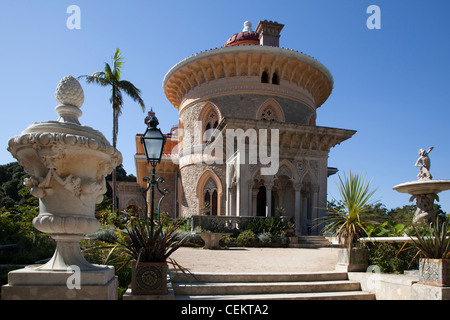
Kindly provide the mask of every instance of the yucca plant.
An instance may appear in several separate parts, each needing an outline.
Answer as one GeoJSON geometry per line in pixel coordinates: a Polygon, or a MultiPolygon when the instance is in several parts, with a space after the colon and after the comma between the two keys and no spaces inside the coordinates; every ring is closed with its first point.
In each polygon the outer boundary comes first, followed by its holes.
{"type": "Polygon", "coordinates": [[[413,235],[417,239],[412,238],[414,245],[426,258],[431,259],[446,259],[450,258],[450,246],[449,221],[447,218],[441,223],[439,217],[435,217],[428,230],[417,226],[413,225],[413,235]]]}
{"type": "Polygon", "coordinates": [[[347,177],[344,173],[344,177],[339,176],[338,190],[341,198],[338,202],[339,206],[332,208],[323,221],[325,225],[322,231],[324,233],[330,233],[337,237],[342,245],[350,250],[351,248],[355,247],[358,239],[367,235],[367,233],[365,229],[368,221],[365,220],[364,215],[371,203],[371,200],[376,190],[371,191],[369,182],[359,174],[354,174],[350,173],[347,177]]]}
{"type": "Polygon", "coordinates": [[[175,266],[179,266],[170,256],[185,243],[188,238],[189,234],[188,234],[181,238],[177,237],[177,231],[184,222],[185,221],[179,221],[174,223],[168,224],[161,222],[156,224],[156,228],[151,228],[152,221],[148,219],[141,219],[137,218],[130,223],[130,227],[126,227],[126,234],[123,245],[132,258],[138,262],[168,262],[175,266]],[[164,229],[164,225],[168,226],[164,229]]]}

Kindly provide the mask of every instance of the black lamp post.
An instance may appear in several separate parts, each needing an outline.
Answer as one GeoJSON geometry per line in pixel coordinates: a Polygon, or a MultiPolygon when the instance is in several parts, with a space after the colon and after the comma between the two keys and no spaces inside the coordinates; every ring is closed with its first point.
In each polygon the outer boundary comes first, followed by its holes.
{"type": "Polygon", "coordinates": [[[148,123],[148,127],[143,136],[141,136],[141,142],[144,148],[147,161],[152,167],[152,178],[146,177],[142,179],[148,183],[147,189],[141,188],[141,191],[145,200],[146,208],[145,218],[147,218],[148,211],[147,196],[148,189],[151,189],[151,208],[150,212],[151,226],[151,234],[153,234],[154,206],[154,189],[155,185],[159,192],[163,195],[159,201],[158,206],[158,221],[160,221],[160,206],[163,199],[168,191],[165,189],[161,191],[158,184],[159,182],[163,183],[164,179],[161,177],[155,180],[155,167],[161,161],[162,153],[166,139],[159,128],[157,128],[159,123],[157,117],[152,116],[148,123]]]}

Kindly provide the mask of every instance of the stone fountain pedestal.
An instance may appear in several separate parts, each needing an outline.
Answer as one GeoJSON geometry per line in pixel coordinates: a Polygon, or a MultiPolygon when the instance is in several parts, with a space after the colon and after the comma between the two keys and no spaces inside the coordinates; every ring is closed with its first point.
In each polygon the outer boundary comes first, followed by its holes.
{"type": "Polygon", "coordinates": [[[443,191],[450,190],[450,180],[433,180],[420,180],[403,183],[393,187],[394,190],[403,193],[407,193],[411,195],[410,201],[416,200],[417,210],[416,210],[413,222],[414,224],[421,223],[429,223],[436,214],[433,209],[435,200],[439,201],[439,197],[438,194],[443,191]]]}
{"type": "Polygon", "coordinates": [[[421,167],[418,176],[417,174],[418,180],[404,183],[394,186],[393,189],[402,193],[407,193],[411,195],[410,202],[416,199],[417,210],[416,210],[413,222],[415,224],[429,224],[437,214],[434,210],[434,200],[439,201],[439,193],[446,190],[450,190],[450,180],[433,180],[432,176],[430,173],[431,162],[428,154],[435,148],[431,147],[426,152],[423,148],[418,150],[419,157],[414,166],[421,167]]]}
{"type": "Polygon", "coordinates": [[[60,81],[55,94],[58,105],[55,109],[59,116],[58,121],[39,122],[31,125],[19,135],[9,139],[8,149],[30,176],[23,183],[29,188],[32,195],[39,198],[39,214],[33,221],[33,226],[39,231],[50,234],[56,242],[56,249],[52,258],[45,264],[28,266],[19,270],[11,271],[8,275],[8,284],[2,287],[2,300],[24,300],[109,299],[117,299],[117,280],[113,266],[94,265],[85,260],[80,249],[80,242],[85,235],[98,231],[100,224],[95,217],[95,205],[101,202],[106,191],[105,177],[122,162],[122,154],[109,144],[102,133],[89,127],[81,125],[78,120],[82,113],[80,109],[84,101],[84,93],[78,81],[69,75],[60,81]]]}

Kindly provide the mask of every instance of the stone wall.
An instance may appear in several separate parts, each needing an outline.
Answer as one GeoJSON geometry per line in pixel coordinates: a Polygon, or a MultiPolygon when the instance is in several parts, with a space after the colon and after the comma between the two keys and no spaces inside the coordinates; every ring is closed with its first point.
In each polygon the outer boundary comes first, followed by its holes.
{"type": "MultiPolygon", "coordinates": [[[[220,189],[225,190],[225,165],[211,165],[207,166],[206,164],[193,164],[195,165],[190,165],[180,168],[180,180],[183,187],[179,192],[181,192],[180,197],[180,211],[182,216],[198,215],[200,206],[197,193],[198,182],[202,175],[208,170],[214,173],[221,181],[220,189]]],[[[218,211],[219,215],[225,215],[225,192],[222,192],[222,195],[219,194],[219,202],[220,206],[218,211]]]]}
{"type": "Polygon", "coordinates": [[[184,108],[180,114],[180,118],[183,124],[185,129],[189,128],[190,130],[195,129],[191,125],[200,120],[199,117],[203,107],[207,105],[208,101],[212,103],[218,108],[221,114],[222,118],[233,117],[231,118],[255,119],[258,109],[269,99],[274,99],[282,108],[286,122],[303,125],[308,125],[314,113],[312,109],[301,103],[287,98],[255,94],[230,94],[230,95],[211,98],[207,101],[201,101],[184,108]]]}

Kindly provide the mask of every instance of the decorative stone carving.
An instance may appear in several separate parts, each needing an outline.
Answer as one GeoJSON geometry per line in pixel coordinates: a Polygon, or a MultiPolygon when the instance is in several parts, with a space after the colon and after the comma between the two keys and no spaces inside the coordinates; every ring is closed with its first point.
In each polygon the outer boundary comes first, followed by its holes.
{"type": "Polygon", "coordinates": [[[419,149],[418,153],[420,157],[418,159],[415,164],[416,167],[420,167],[420,170],[418,175],[418,179],[421,180],[430,180],[433,178],[432,177],[429,170],[431,165],[430,159],[428,155],[433,149],[433,147],[430,147],[428,151],[426,151],[423,149],[419,149]]]}
{"type": "Polygon", "coordinates": [[[80,108],[84,100],[84,94],[81,86],[76,79],[70,76],[66,76],[58,84],[55,95],[58,105],[55,110],[59,115],[58,121],[39,122],[31,125],[19,135],[10,139],[8,143],[8,149],[31,177],[24,179],[24,183],[30,190],[31,194],[39,199],[40,210],[38,216],[33,221],[34,227],[42,232],[51,233],[57,242],[57,247],[54,257],[46,264],[35,269],[51,271],[65,270],[72,265],[77,265],[83,270],[94,270],[100,268],[85,261],[79,250],[79,242],[86,234],[94,232],[101,226],[94,216],[96,204],[102,201],[103,195],[106,191],[105,176],[122,162],[122,155],[114,148],[109,143],[101,133],[91,128],[79,124],[78,118],[81,114],[80,108]]]}
{"type": "Polygon", "coordinates": [[[56,100],[59,105],[67,105],[74,106],[80,108],[84,102],[84,93],[82,88],[79,82],[73,77],[69,75],[62,78],[58,85],[56,90],[55,95],[56,100]]]}
{"type": "Polygon", "coordinates": [[[276,175],[278,177],[283,175],[288,177],[289,179],[293,179],[293,176],[291,171],[286,165],[282,165],[279,169],[276,175]]]}
{"type": "Polygon", "coordinates": [[[434,200],[440,201],[439,200],[438,194],[425,194],[413,195],[410,199],[410,203],[416,198],[417,209],[414,215],[413,223],[417,223],[421,221],[430,221],[432,217],[436,214],[435,210],[433,209],[434,205],[434,200]]]}
{"type": "Polygon", "coordinates": [[[421,167],[419,172],[417,181],[403,183],[393,187],[393,189],[399,192],[411,194],[410,201],[416,200],[417,209],[414,216],[413,222],[414,224],[429,223],[436,214],[434,207],[434,200],[439,201],[438,193],[450,189],[450,180],[433,180],[429,171],[430,167],[430,161],[428,154],[434,149],[431,146],[428,151],[421,149],[418,151],[420,156],[415,165],[417,167],[421,167]]]}

